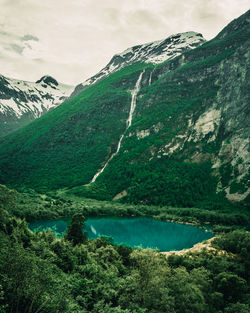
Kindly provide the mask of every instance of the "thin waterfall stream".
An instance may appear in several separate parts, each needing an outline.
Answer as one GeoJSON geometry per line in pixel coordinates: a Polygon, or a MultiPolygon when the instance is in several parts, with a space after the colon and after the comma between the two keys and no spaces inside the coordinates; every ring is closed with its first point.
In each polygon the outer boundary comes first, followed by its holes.
{"type": "Polygon", "coordinates": [[[124,135],[127,130],[131,125],[132,124],[133,114],[135,110],[136,106],[136,98],[138,93],[140,89],[140,86],[143,74],[145,70],[143,70],[140,74],[135,86],[134,90],[132,90],[131,94],[132,96],[130,108],[129,116],[126,122],[126,128],[124,132],[121,136],[119,140],[118,145],[116,150],[110,157],[102,168],[102,169],[97,172],[94,176],[91,181],[91,183],[95,182],[95,181],[99,175],[103,172],[109,163],[113,158],[116,154],[117,155],[120,149],[122,141],[124,137],[124,135]]]}
{"type": "Polygon", "coordinates": [[[149,81],[149,87],[151,85],[152,81],[152,75],[153,71],[151,71],[149,81]]]}

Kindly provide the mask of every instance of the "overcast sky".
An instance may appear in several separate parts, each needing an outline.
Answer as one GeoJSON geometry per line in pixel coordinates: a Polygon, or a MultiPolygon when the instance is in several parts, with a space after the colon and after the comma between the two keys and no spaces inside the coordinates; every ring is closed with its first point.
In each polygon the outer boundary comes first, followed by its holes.
{"type": "Polygon", "coordinates": [[[233,19],[239,16],[249,9],[249,0],[134,0],[0,0],[0,74],[13,78],[34,81],[46,74],[51,75],[61,82],[74,85],[93,75],[106,65],[113,55],[122,51],[131,46],[139,44],[162,39],[179,32],[194,31],[201,32],[206,39],[211,39],[225,26],[233,19]]]}

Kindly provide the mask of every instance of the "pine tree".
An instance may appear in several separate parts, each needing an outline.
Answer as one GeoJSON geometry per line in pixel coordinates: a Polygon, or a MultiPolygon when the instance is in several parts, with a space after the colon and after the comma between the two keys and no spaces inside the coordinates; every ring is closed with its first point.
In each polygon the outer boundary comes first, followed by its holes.
{"type": "Polygon", "coordinates": [[[86,236],[83,232],[83,226],[85,219],[85,217],[81,214],[75,214],[72,218],[71,224],[69,226],[65,235],[65,239],[70,241],[74,244],[73,245],[81,244],[86,241],[87,237],[86,236]]]}

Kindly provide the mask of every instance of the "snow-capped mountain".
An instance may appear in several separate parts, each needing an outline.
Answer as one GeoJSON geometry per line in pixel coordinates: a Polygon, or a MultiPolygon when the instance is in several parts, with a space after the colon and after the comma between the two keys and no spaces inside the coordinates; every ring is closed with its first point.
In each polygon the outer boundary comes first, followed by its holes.
{"type": "Polygon", "coordinates": [[[158,64],[175,57],[179,55],[188,50],[193,49],[206,42],[201,33],[193,32],[186,32],[184,33],[179,33],[171,36],[165,39],[144,44],[135,46],[127,49],[121,53],[115,55],[107,65],[99,72],[95,75],[76,86],[72,96],[74,96],[87,87],[106,77],[110,74],[122,68],[127,65],[139,62],[158,64]]]}
{"type": "Polygon", "coordinates": [[[59,83],[53,78],[49,76],[44,76],[36,82],[29,82],[15,79],[11,79],[0,75],[0,135],[6,134],[22,126],[31,120],[37,118],[60,104],[71,94],[73,87],[59,83]]]}
{"type": "MultiPolygon", "coordinates": [[[[249,98],[250,82],[248,73],[250,66],[249,36],[250,10],[231,23],[214,38],[197,49],[190,49],[205,40],[198,34],[183,34],[172,36],[165,41],[134,47],[114,57],[110,63],[101,73],[105,75],[130,62],[143,61],[156,63],[171,58],[159,64],[135,63],[123,67],[122,71],[111,73],[108,79],[104,79],[84,90],[75,98],[61,105],[55,110],[9,136],[0,139],[0,183],[31,188],[42,192],[65,189],[66,194],[105,200],[114,199],[132,203],[187,207],[197,207],[229,210],[229,201],[241,201],[239,207],[233,206],[234,210],[240,209],[242,203],[249,206],[250,189],[249,184],[249,141],[250,135],[249,124],[249,98]]],[[[228,220],[229,225],[239,219],[236,212],[228,220]]],[[[247,222],[247,218],[244,214],[240,221],[247,222]]],[[[215,218],[211,214],[211,222],[215,218]]]]}

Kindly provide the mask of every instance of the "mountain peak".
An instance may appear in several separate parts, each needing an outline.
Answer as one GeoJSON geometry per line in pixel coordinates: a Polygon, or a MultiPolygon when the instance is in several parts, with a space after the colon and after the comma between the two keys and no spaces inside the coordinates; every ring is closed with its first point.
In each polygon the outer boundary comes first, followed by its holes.
{"type": "Polygon", "coordinates": [[[32,82],[9,78],[0,75],[0,118],[1,122],[0,129],[0,136],[19,128],[26,123],[42,115],[60,104],[69,96],[73,88],[74,87],[58,83],[53,77],[47,75],[43,77],[36,82],[32,82]]]}
{"type": "Polygon", "coordinates": [[[244,13],[244,14],[230,22],[216,37],[217,39],[221,39],[225,37],[231,33],[241,30],[244,28],[249,26],[250,22],[250,10],[244,13]]]}
{"type": "Polygon", "coordinates": [[[137,62],[141,62],[158,64],[163,62],[168,59],[173,58],[186,51],[195,48],[200,45],[206,41],[200,32],[199,33],[192,31],[188,31],[190,32],[178,33],[170,36],[162,40],[152,42],[144,44],[131,47],[119,54],[115,55],[115,57],[119,56],[123,58],[126,63],[129,64],[137,62]]]}
{"type": "Polygon", "coordinates": [[[190,31],[188,32],[180,33],[172,35],[164,39],[144,44],[138,45],[131,47],[120,53],[114,55],[109,63],[98,73],[77,86],[71,96],[72,97],[76,95],[88,86],[93,84],[108,76],[110,74],[119,70],[125,66],[135,63],[140,62],[158,64],[175,57],[187,51],[195,48],[206,42],[202,34],[194,31],[190,31]]]}
{"type": "Polygon", "coordinates": [[[46,75],[40,78],[40,79],[35,82],[38,83],[44,83],[48,85],[51,85],[58,86],[58,82],[52,77],[48,75],[46,75]]]}
{"type": "MultiPolygon", "coordinates": [[[[161,54],[163,58],[169,56],[168,52],[169,48],[171,51],[173,48],[176,50],[175,46],[179,45],[181,43],[186,45],[193,44],[194,42],[198,45],[202,42],[206,41],[202,35],[203,34],[192,31],[188,31],[190,32],[187,32],[175,34],[161,40],[154,41],[146,43],[141,45],[137,45],[127,49],[120,53],[115,55],[116,56],[121,56],[123,57],[128,54],[132,52],[135,52],[142,49],[150,49],[150,53],[153,48],[161,47],[162,48],[158,51],[158,55],[161,54]]],[[[143,55],[144,59],[145,59],[144,62],[150,62],[151,57],[149,60],[148,60],[146,55],[143,55]]],[[[161,60],[155,60],[156,63],[161,63],[161,60]]]]}

